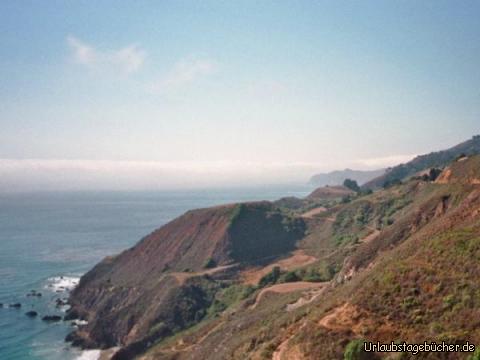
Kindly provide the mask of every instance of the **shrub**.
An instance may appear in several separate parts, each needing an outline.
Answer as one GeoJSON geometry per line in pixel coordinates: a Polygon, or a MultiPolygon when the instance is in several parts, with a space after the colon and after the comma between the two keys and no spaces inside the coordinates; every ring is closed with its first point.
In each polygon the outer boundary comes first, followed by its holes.
{"type": "Polygon", "coordinates": [[[346,347],[344,354],[344,360],[368,360],[375,359],[375,355],[374,357],[372,353],[365,352],[364,349],[364,340],[359,339],[355,339],[355,340],[350,341],[348,345],[346,347]]]}
{"type": "Polygon", "coordinates": [[[344,204],[351,202],[351,200],[352,200],[350,196],[343,196],[341,200],[341,203],[344,204]]]}
{"type": "Polygon", "coordinates": [[[295,282],[300,280],[300,278],[295,271],[290,271],[286,273],[281,277],[282,282],[295,282]]]}
{"type": "Polygon", "coordinates": [[[343,187],[344,186],[355,192],[360,192],[360,188],[355,180],[349,179],[345,179],[343,183],[343,187]]]}
{"type": "Polygon", "coordinates": [[[280,267],[276,266],[271,270],[271,271],[260,279],[259,283],[259,287],[264,287],[271,284],[275,284],[278,280],[280,276],[281,272],[280,271],[280,267]]]}
{"type": "Polygon", "coordinates": [[[470,356],[469,355],[468,360],[480,360],[480,349],[478,349],[473,353],[474,354],[470,356]]]}
{"type": "Polygon", "coordinates": [[[313,269],[309,269],[303,278],[304,281],[313,282],[321,282],[326,280],[324,278],[321,273],[320,275],[319,270],[311,268],[313,269]]]}
{"type": "Polygon", "coordinates": [[[431,168],[427,177],[428,182],[429,181],[435,181],[440,174],[441,174],[442,170],[437,168],[431,168]]]}
{"type": "Polygon", "coordinates": [[[224,303],[216,299],[215,299],[212,304],[211,307],[210,312],[215,314],[216,313],[220,313],[224,311],[228,306],[224,303]]]}
{"type": "Polygon", "coordinates": [[[215,268],[217,265],[216,261],[212,258],[210,258],[205,262],[204,267],[204,268],[208,269],[215,268]]]}
{"type": "Polygon", "coordinates": [[[346,234],[342,235],[339,235],[335,236],[334,240],[336,246],[340,246],[350,244],[355,244],[359,241],[358,236],[357,236],[353,234],[346,234]]]}
{"type": "Polygon", "coordinates": [[[361,191],[361,195],[369,195],[373,193],[373,190],[371,189],[366,189],[361,191]]]}
{"type": "Polygon", "coordinates": [[[242,292],[241,297],[241,299],[245,299],[249,297],[251,294],[255,292],[255,287],[251,286],[252,285],[247,285],[242,292]]]}
{"type": "Polygon", "coordinates": [[[399,179],[391,179],[393,180],[388,180],[384,182],[383,187],[384,188],[386,189],[397,185],[401,185],[402,183],[403,182],[399,179]]]}

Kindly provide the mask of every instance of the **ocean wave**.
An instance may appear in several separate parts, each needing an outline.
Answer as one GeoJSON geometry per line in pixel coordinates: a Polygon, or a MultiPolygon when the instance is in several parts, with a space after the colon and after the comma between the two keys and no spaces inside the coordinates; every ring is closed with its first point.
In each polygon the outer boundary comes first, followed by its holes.
{"type": "Polygon", "coordinates": [[[84,350],[86,351],[82,351],[82,353],[74,360],[97,360],[100,358],[101,352],[100,350],[84,350]]]}
{"type": "Polygon", "coordinates": [[[70,291],[75,287],[77,286],[80,279],[79,277],[69,276],[56,276],[58,277],[53,277],[48,279],[47,284],[45,288],[54,292],[66,292],[70,291]]]}
{"type": "Polygon", "coordinates": [[[83,326],[88,324],[88,322],[89,321],[76,319],[72,321],[72,325],[79,326],[83,326]]]}

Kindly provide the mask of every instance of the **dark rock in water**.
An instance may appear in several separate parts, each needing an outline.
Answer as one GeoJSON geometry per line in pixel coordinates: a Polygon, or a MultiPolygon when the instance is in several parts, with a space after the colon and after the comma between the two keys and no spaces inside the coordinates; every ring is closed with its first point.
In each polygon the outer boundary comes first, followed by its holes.
{"type": "Polygon", "coordinates": [[[30,293],[29,293],[25,296],[30,297],[41,297],[42,295],[41,293],[36,291],[37,290],[31,290],[30,293]]]}
{"type": "Polygon", "coordinates": [[[35,311],[27,311],[29,312],[25,313],[25,315],[32,318],[37,316],[39,314],[35,311]]]}
{"type": "Polygon", "coordinates": [[[83,337],[76,332],[77,331],[72,331],[66,336],[65,341],[69,343],[74,347],[79,347],[85,349],[91,348],[95,348],[96,344],[87,338],[83,337]]]}
{"type": "Polygon", "coordinates": [[[10,304],[9,307],[12,308],[21,308],[21,304],[19,303],[13,303],[15,304],[10,304]]]}
{"type": "Polygon", "coordinates": [[[73,346],[79,346],[83,338],[80,337],[77,333],[78,332],[72,331],[74,332],[70,332],[65,338],[65,341],[68,342],[72,343],[73,346]]]}
{"type": "Polygon", "coordinates": [[[64,318],[65,321],[71,320],[82,319],[80,312],[75,309],[69,309],[66,314],[64,318]]]}
{"type": "Polygon", "coordinates": [[[47,315],[42,318],[43,321],[48,322],[57,322],[62,320],[62,317],[57,315],[47,315]]]}
{"type": "Polygon", "coordinates": [[[3,308],[3,303],[0,303],[0,308],[3,308]]]}
{"type": "Polygon", "coordinates": [[[65,299],[56,299],[56,307],[58,308],[64,306],[68,304],[68,301],[65,299]]]}

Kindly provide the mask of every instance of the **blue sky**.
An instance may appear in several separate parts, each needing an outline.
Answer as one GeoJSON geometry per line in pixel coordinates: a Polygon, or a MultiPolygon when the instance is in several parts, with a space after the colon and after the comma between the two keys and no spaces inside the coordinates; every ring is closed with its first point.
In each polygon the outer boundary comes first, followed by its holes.
{"type": "Polygon", "coordinates": [[[72,187],[152,188],[282,182],[300,182],[314,172],[346,167],[367,168],[391,165],[418,154],[449,147],[480,132],[480,3],[476,1],[161,1],[75,1],[1,1],[0,8],[0,169],[4,179],[0,186],[27,188],[59,187],[80,178],[72,187]]]}

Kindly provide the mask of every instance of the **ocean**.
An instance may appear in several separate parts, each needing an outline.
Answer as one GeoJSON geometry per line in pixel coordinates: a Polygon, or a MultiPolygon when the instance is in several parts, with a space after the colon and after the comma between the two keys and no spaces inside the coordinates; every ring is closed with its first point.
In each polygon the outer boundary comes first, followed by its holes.
{"type": "Polygon", "coordinates": [[[98,358],[98,351],[82,351],[72,348],[63,339],[72,329],[73,324],[66,322],[47,323],[40,319],[46,315],[63,315],[67,307],[57,305],[57,299],[68,298],[68,290],[77,283],[80,276],[107,255],[115,254],[133,245],[145,235],[188,210],[215,205],[242,201],[273,200],[286,196],[305,196],[309,189],[302,187],[276,187],[183,191],[131,192],[93,192],[0,194],[0,301],[3,305],[0,309],[0,360],[89,360],[98,358]],[[28,311],[36,311],[39,315],[32,319],[24,314],[28,311]],[[8,304],[20,303],[22,308],[11,308],[8,304]],[[32,292],[41,293],[41,296],[26,296],[32,292]]]}

